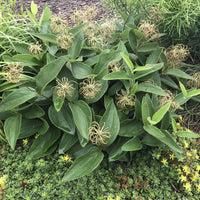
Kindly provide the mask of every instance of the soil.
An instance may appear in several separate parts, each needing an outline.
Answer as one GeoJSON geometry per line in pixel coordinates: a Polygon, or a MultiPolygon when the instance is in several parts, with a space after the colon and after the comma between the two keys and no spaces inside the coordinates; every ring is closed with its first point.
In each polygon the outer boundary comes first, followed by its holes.
{"type": "MultiPolygon", "coordinates": [[[[113,10],[110,8],[105,8],[105,2],[103,5],[102,1],[104,0],[34,0],[34,3],[37,4],[38,8],[38,12],[37,17],[40,17],[43,9],[46,3],[50,8],[51,12],[54,14],[59,14],[61,13],[67,15],[65,16],[69,16],[72,10],[78,10],[87,5],[89,6],[91,5],[95,5],[98,9],[98,15],[97,20],[100,20],[106,17],[111,17],[115,16],[113,10]]],[[[32,0],[23,0],[23,8],[24,12],[26,9],[31,10],[31,4],[32,0]]],[[[15,9],[14,9],[16,13],[21,13],[21,2],[22,0],[16,0],[16,4],[15,9]]]]}

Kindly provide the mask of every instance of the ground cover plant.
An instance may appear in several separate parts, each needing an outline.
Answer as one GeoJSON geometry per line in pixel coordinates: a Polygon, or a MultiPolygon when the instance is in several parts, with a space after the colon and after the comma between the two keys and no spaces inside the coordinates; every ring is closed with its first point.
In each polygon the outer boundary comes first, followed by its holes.
{"type": "MultiPolygon", "coordinates": [[[[200,136],[185,128],[180,129],[178,122],[179,116],[175,113],[188,101],[199,102],[200,89],[198,89],[199,78],[198,74],[193,76],[188,74],[181,68],[177,68],[187,57],[190,53],[184,45],[176,45],[164,50],[160,47],[158,42],[162,34],[158,34],[153,26],[138,26],[134,23],[133,16],[129,16],[124,25],[108,19],[95,24],[93,20],[96,15],[96,7],[86,7],[79,11],[74,11],[71,18],[76,25],[72,28],[68,27],[68,22],[64,15],[52,15],[50,9],[46,6],[40,19],[36,20],[37,5],[32,2],[31,11],[27,11],[32,26],[27,30],[33,38],[32,43],[14,44],[18,47],[14,49],[11,55],[5,51],[1,57],[1,81],[0,90],[1,94],[0,113],[3,129],[1,133],[2,141],[7,141],[14,151],[18,140],[36,136],[26,156],[26,159],[37,159],[50,155],[57,150],[59,154],[67,153],[73,158],[74,162],[62,175],[62,182],[68,182],[88,174],[100,165],[104,157],[110,162],[118,161],[131,162],[134,157],[135,152],[152,147],[159,147],[164,150],[170,149],[177,158],[182,161],[183,149],[181,145],[182,138],[196,138],[200,136]],[[37,42],[33,43],[37,37],[37,42]]],[[[22,183],[23,188],[27,183],[22,183]]]]}

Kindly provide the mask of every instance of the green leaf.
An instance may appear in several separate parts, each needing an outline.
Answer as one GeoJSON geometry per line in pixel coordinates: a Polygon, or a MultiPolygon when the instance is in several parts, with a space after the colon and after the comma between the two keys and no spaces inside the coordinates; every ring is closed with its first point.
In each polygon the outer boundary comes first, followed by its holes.
{"type": "Polygon", "coordinates": [[[16,142],[20,133],[20,129],[21,125],[22,115],[17,114],[17,115],[12,116],[6,119],[4,125],[4,130],[6,138],[9,144],[14,151],[16,143],[16,142]]]}
{"type": "Polygon", "coordinates": [[[27,138],[33,135],[39,131],[42,125],[43,124],[41,120],[37,119],[26,119],[22,118],[20,132],[18,138],[18,139],[27,138]]]}
{"type": "Polygon", "coordinates": [[[136,82],[132,88],[130,93],[131,95],[135,95],[136,92],[138,87],[138,82],[136,82]]]}
{"type": "Polygon", "coordinates": [[[200,89],[194,89],[194,90],[187,92],[186,98],[190,98],[196,96],[200,94],[200,89]]]}
{"type": "Polygon", "coordinates": [[[39,135],[37,139],[35,140],[30,148],[28,154],[27,152],[27,157],[29,157],[33,159],[37,159],[41,157],[45,156],[45,154],[49,149],[59,138],[61,134],[59,130],[55,128],[51,127],[44,135],[39,135]]]}
{"type": "Polygon", "coordinates": [[[125,154],[127,153],[125,151],[124,153],[121,149],[121,148],[128,139],[129,138],[125,138],[122,137],[118,138],[118,140],[113,144],[114,146],[111,151],[110,153],[109,151],[109,156],[108,158],[109,162],[112,162],[117,160],[125,154]]]}
{"type": "Polygon", "coordinates": [[[187,96],[187,92],[185,87],[179,80],[179,85],[183,94],[184,98],[185,97],[187,96]]]}
{"type": "Polygon", "coordinates": [[[152,118],[152,120],[156,122],[156,124],[160,122],[163,118],[165,114],[166,114],[169,109],[171,105],[170,101],[169,103],[168,103],[163,106],[157,111],[156,110],[156,114],[155,112],[152,118]]]}
{"type": "Polygon", "coordinates": [[[133,51],[135,51],[137,48],[137,37],[134,31],[134,29],[131,29],[129,32],[128,38],[129,42],[130,45],[133,51]]]}
{"type": "Polygon", "coordinates": [[[58,98],[57,94],[54,92],[53,93],[53,101],[54,107],[57,112],[59,112],[63,105],[64,101],[64,99],[58,98]]]}
{"type": "Polygon", "coordinates": [[[163,143],[154,137],[148,134],[146,134],[142,140],[142,143],[146,145],[154,147],[158,147],[163,146],[163,143]]]}
{"type": "Polygon", "coordinates": [[[133,72],[140,71],[144,71],[152,69],[152,67],[150,66],[145,66],[139,67],[140,66],[136,67],[133,71],[133,72]]]}
{"type": "Polygon", "coordinates": [[[158,62],[162,51],[162,48],[158,48],[150,54],[146,61],[146,64],[154,64],[158,62]]]}
{"type": "Polygon", "coordinates": [[[16,89],[12,92],[6,96],[0,104],[0,112],[8,111],[13,109],[18,106],[33,98],[34,97],[38,96],[38,95],[33,88],[22,87],[18,89],[16,89]]]}
{"type": "Polygon", "coordinates": [[[33,24],[37,25],[38,23],[34,15],[27,9],[26,10],[26,11],[30,19],[33,24]]]}
{"type": "Polygon", "coordinates": [[[25,109],[21,112],[23,116],[24,117],[28,119],[40,118],[41,117],[45,115],[45,111],[39,106],[37,105],[33,105],[31,106],[26,109],[25,109]]]}
{"type": "Polygon", "coordinates": [[[107,142],[104,146],[104,147],[108,147],[109,145],[113,143],[117,136],[120,128],[120,123],[118,115],[117,110],[113,101],[111,101],[109,105],[108,105],[106,110],[100,121],[100,126],[102,127],[104,126],[109,131],[111,135],[109,139],[105,142],[107,142]]]}
{"type": "Polygon", "coordinates": [[[35,2],[33,0],[31,3],[31,11],[34,16],[37,14],[38,10],[37,4],[33,3],[35,2]]]}
{"type": "Polygon", "coordinates": [[[59,150],[58,148],[59,154],[63,154],[73,146],[78,140],[77,135],[69,135],[71,134],[64,133],[59,144],[59,150]]]}
{"type": "Polygon", "coordinates": [[[158,139],[164,138],[165,136],[163,132],[161,130],[154,126],[150,125],[147,125],[143,127],[145,131],[149,133],[151,135],[158,139]]]}
{"type": "Polygon", "coordinates": [[[80,53],[84,43],[84,34],[82,30],[77,34],[76,34],[73,40],[73,44],[72,47],[69,48],[69,52],[71,60],[72,59],[74,59],[78,57],[80,53]]]}
{"type": "Polygon", "coordinates": [[[169,86],[177,90],[179,90],[179,87],[177,85],[169,76],[165,75],[161,75],[161,81],[168,86],[169,86]]]}
{"type": "Polygon", "coordinates": [[[132,80],[132,79],[127,72],[123,71],[115,71],[117,72],[113,72],[108,74],[103,77],[103,80],[132,80]]]}
{"type": "Polygon", "coordinates": [[[45,119],[41,118],[40,119],[43,123],[39,130],[38,131],[39,136],[40,135],[44,135],[48,130],[49,129],[49,125],[47,121],[45,119]]]}
{"type": "Polygon", "coordinates": [[[166,96],[169,94],[162,89],[162,88],[157,86],[150,83],[140,83],[137,88],[137,92],[146,92],[159,95],[162,96],[166,96]]]}
{"type": "Polygon", "coordinates": [[[71,64],[72,69],[72,73],[75,78],[78,79],[82,79],[90,77],[93,73],[93,72],[92,68],[88,65],[82,62],[75,62],[71,64]]]}
{"type": "Polygon", "coordinates": [[[141,52],[144,53],[153,51],[157,50],[158,46],[158,44],[156,43],[148,43],[141,45],[137,50],[137,52],[141,52]]]}
{"type": "Polygon", "coordinates": [[[46,33],[32,33],[32,35],[42,40],[42,41],[49,42],[55,44],[57,44],[56,37],[54,34],[46,33]]]}
{"type": "Polygon", "coordinates": [[[127,55],[125,55],[122,51],[120,54],[128,66],[131,72],[133,72],[134,68],[134,66],[132,62],[127,55]]]}
{"type": "Polygon", "coordinates": [[[134,80],[139,79],[155,72],[159,70],[164,67],[163,63],[160,63],[156,64],[149,64],[145,66],[153,67],[151,69],[143,71],[136,72],[133,77],[134,80]]]}
{"type": "Polygon", "coordinates": [[[88,130],[92,121],[92,115],[91,110],[87,103],[81,100],[79,100],[74,103],[70,103],[69,106],[72,112],[73,118],[76,126],[78,130],[82,136],[84,138],[88,140],[89,140],[88,134],[88,130]]]}
{"type": "Polygon", "coordinates": [[[64,176],[62,180],[64,182],[70,181],[79,178],[88,174],[98,167],[101,162],[102,162],[104,155],[100,150],[98,147],[92,147],[87,153],[77,158],[70,167],[64,176]]]}
{"type": "Polygon", "coordinates": [[[172,124],[173,132],[176,133],[178,128],[176,121],[174,118],[171,118],[172,124]]]}
{"type": "Polygon", "coordinates": [[[200,138],[200,135],[195,133],[191,131],[179,131],[175,133],[177,134],[176,135],[180,137],[193,138],[200,138]]]}
{"type": "Polygon", "coordinates": [[[53,105],[49,107],[48,114],[49,118],[53,125],[60,129],[61,130],[69,134],[74,135],[75,133],[75,125],[73,120],[71,111],[68,106],[66,102],[62,107],[60,111],[58,113],[55,109],[53,105]]]}
{"type": "Polygon", "coordinates": [[[38,89],[42,94],[45,88],[48,84],[49,83],[56,78],[63,66],[66,62],[68,60],[68,56],[62,56],[57,59],[49,63],[42,68],[41,68],[39,73],[37,74],[36,79],[36,85],[38,89]]]}
{"type": "Polygon", "coordinates": [[[161,122],[161,129],[164,130],[168,130],[170,125],[170,112],[168,111],[164,116],[161,122]]]}
{"type": "Polygon", "coordinates": [[[150,118],[150,111],[149,110],[147,100],[145,95],[142,100],[142,120],[144,125],[150,124],[149,123],[147,119],[149,116],[150,118]]]}
{"type": "Polygon", "coordinates": [[[122,121],[120,125],[119,135],[125,137],[135,137],[143,133],[144,131],[143,126],[141,122],[137,120],[128,119],[123,121],[122,121]]]}
{"type": "Polygon", "coordinates": [[[142,145],[138,137],[134,138],[133,138],[128,141],[123,145],[121,149],[123,150],[121,151],[136,151],[142,149],[143,146],[142,145]]]}
{"type": "Polygon", "coordinates": [[[40,61],[36,59],[33,55],[27,54],[16,54],[18,55],[14,55],[12,58],[13,62],[17,62],[21,64],[19,65],[26,66],[38,66],[40,63],[40,61]]]}
{"type": "Polygon", "coordinates": [[[194,78],[191,76],[187,74],[183,71],[179,69],[171,69],[167,71],[166,74],[169,75],[181,78],[185,79],[189,79],[193,80],[194,78]]]}
{"type": "Polygon", "coordinates": [[[50,19],[51,15],[51,11],[47,4],[46,4],[43,10],[42,15],[39,22],[40,27],[43,21],[48,21],[50,19]]]}

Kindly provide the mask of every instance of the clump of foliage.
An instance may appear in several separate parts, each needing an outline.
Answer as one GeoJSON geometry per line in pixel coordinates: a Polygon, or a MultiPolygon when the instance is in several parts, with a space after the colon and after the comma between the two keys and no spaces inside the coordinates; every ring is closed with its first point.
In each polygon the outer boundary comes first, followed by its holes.
{"type": "MultiPolygon", "coordinates": [[[[104,21],[94,24],[90,23],[95,12],[90,12],[82,19],[82,12],[74,12],[73,19],[78,19],[76,25],[72,28],[68,28],[65,16],[52,16],[48,5],[44,8],[43,13],[39,21],[34,17],[37,13],[37,5],[32,2],[31,11],[27,11],[31,21],[34,25],[29,31],[31,35],[39,39],[35,44],[19,44],[12,56],[6,52],[2,57],[0,93],[2,100],[0,104],[0,118],[3,123],[5,137],[13,150],[16,146],[17,140],[26,138],[38,134],[27,155],[27,159],[37,159],[52,154],[57,148],[60,155],[68,152],[75,160],[62,178],[63,182],[70,181],[86,175],[99,166],[106,155],[109,162],[120,160],[121,161],[131,162],[134,152],[150,146],[155,147],[169,147],[177,157],[181,158],[182,148],[176,143],[179,137],[199,138],[197,134],[184,130],[178,130],[175,121],[175,110],[182,109],[182,105],[190,99],[197,101],[200,90],[191,89],[187,90],[185,80],[194,80],[194,78],[178,68],[168,68],[169,63],[163,49],[159,46],[158,42],[161,35],[153,31],[150,35],[146,27],[139,29],[130,16],[124,25],[117,23],[110,28],[110,22],[104,21]],[[173,88],[173,93],[167,90],[173,88]]],[[[87,13],[88,9],[83,9],[87,13]]]]}
{"type": "Polygon", "coordinates": [[[194,191],[194,196],[190,193],[185,192],[180,183],[177,183],[177,174],[175,169],[171,167],[167,167],[160,165],[160,161],[156,159],[152,159],[151,153],[151,149],[147,149],[139,152],[133,156],[134,162],[128,165],[124,163],[113,163],[107,164],[105,159],[98,169],[86,176],[70,182],[63,183],[62,178],[65,172],[73,163],[73,158],[70,159],[68,153],[62,156],[57,154],[58,153],[37,160],[25,159],[31,144],[32,144],[32,140],[30,139],[19,146],[15,151],[11,150],[7,144],[0,147],[0,187],[4,189],[0,191],[0,198],[7,200],[16,199],[36,200],[40,199],[44,200],[49,199],[87,199],[110,200],[114,199],[119,200],[132,199],[137,200],[141,199],[144,200],[169,198],[174,200],[179,198],[199,199],[199,194],[194,191]]]}

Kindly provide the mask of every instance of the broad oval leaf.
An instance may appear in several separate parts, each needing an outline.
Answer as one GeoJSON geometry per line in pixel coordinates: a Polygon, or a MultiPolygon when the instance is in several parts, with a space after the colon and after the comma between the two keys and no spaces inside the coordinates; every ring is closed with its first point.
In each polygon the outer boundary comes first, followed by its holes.
{"type": "Polygon", "coordinates": [[[143,126],[141,122],[137,120],[128,119],[123,121],[122,121],[120,125],[119,135],[125,137],[135,137],[143,133],[144,131],[143,126]]]}
{"type": "Polygon", "coordinates": [[[134,69],[134,66],[132,62],[127,55],[125,55],[122,51],[120,54],[129,68],[132,73],[134,69]]]}
{"type": "Polygon", "coordinates": [[[77,79],[83,79],[89,77],[93,74],[93,70],[92,69],[89,65],[82,62],[75,62],[71,64],[72,72],[73,76],[77,79]]]}
{"type": "Polygon", "coordinates": [[[142,145],[138,137],[134,138],[133,138],[128,141],[123,145],[121,149],[123,150],[121,151],[136,151],[142,149],[143,146],[142,145]]]}
{"type": "Polygon", "coordinates": [[[134,29],[131,29],[129,32],[128,38],[129,42],[130,45],[132,50],[135,51],[137,48],[137,37],[134,31],[134,29]]]}
{"type": "Polygon", "coordinates": [[[150,124],[149,123],[147,119],[149,116],[150,118],[150,111],[148,105],[147,98],[145,95],[142,100],[142,104],[141,108],[142,114],[142,120],[144,125],[150,124]]]}
{"type": "Polygon", "coordinates": [[[17,115],[12,116],[6,119],[4,125],[4,130],[6,138],[9,144],[14,151],[16,143],[16,142],[20,133],[20,129],[21,125],[22,116],[21,114],[17,114],[17,115]]]}
{"type": "Polygon", "coordinates": [[[27,157],[29,157],[33,159],[37,159],[41,157],[45,156],[45,154],[59,138],[61,134],[59,130],[60,129],[54,128],[56,127],[52,127],[43,135],[39,135],[37,139],[35,140],[30,148],[28,154],[27,152],[27,157]]]}
{"type": "Polygon", "coordinates": [[[142,92],[140,91],[145,92],[146,92],[159,95],[161,96],[165,96],[169,94],[166,92],[161,88],[152,84],[148,83],[142,83],[140,84],[139,84],[137,88],[137,92],[142,92]]]}
{"type": "Polygon", "coordinates": [[[111,101],[109,105],[108,105],[106,110],[100,121],[100,126],[103,127],[103,126],[109,131],[111,136],[110,137],[106,142],[107,142],[104,146],[104,148],[108,146],[113,143],[117,136],[120,128],[120,123],[118,115],[117,110],[113,101],[111,101]]]}
{"type": "Polygon", "coordinates": [[[66,133],[65,132],[62,136],[61,140],[59,144],[59,150],[58,148],[59,154],[63,154],[64,153],[72,147],[78,140],[78,139],[76,135],[71,135],[66,133]]]}
{"type": "Polygon", "coordinates": [[[59,112],[63,105],[64,101],[64,99],[58,97],[58,96],[54,91],[53,94],[53,101],[54,107],[57,112],[59,112]]]}
{"type": "Polygon", "coordinates": [[[102,162],[104,155],[100,150],[98,147],[92,147],[87,153],[77,158],[73,163],[64,176],[62,180],[64,182],[70,181],[79,178],[88,174],[98,167],[101,162],[102,162]]]}
{"type": "Polygon", "coordinates": [[[66,62],[68,60],[68,56],[62,56],[57,59],[49,63],[42,68],[41,68],[39,73],[37,74],[36,79],[36,85],[38,89],[42,94],[45,88],[48,84],[49,83],[56,78],[63,66],[66,62]]]}
{"type": "Polygon", "coordinates": [[[141,52],[144,53],[153,51],[157,50],[158,46],[158,43],[144,43],[146,44],[142,44],[137,50],[137,52],[141,52]]]}
{"type": "Polygon", "coordinates": [[[2,112],[6,111],[11,110],[20,105],[33,98],[34,97],[39,96],[33,88],[24,87],[20,87],[22,88],[16,89],[12,92],[6,96],[0,104],[0,112],[2,112]]]}
{"type": "Polygon", "coordinates": [[[68,106],[67,103],[64,103],[64,104],[59,112],[56,111],[53,105],[49,107],[48,114],[49,118],[54,126],[55,126],[61,130],[69,134],[74,135],[75,133],[75,126],[72,115],[71,111],[68,106]]]}
{"type": "Polygon", "coordinates": [[[79,100],[74,103],[70,103],[69,106],[72,112],[73,118],[76,126],[78,130],[82,136],[83,137],[88,140],[89,140],[88,134],[88,130],[92,121],[92,115],[91,110],[87,103],[81,100],[79,100]]]}
{"type": "Polygon", "coordinates": [[[33,135],[38,132],[43,124],[41,120],[37,119],[26,119],[22,118],[20,132],[18,138],[18,139],[27,138],[33,135]]]}
{"type": "Polygon", "coordinates": [[[128,73],[124,71],[115,71],[117,72],[113,72],[108,74],[103,77],[103,80],[132,80],[132,79],[128,73]]]}
{"type": "Polygon", "coordinates": [[[24,118],[30,119],[39,118],[43,116],[44,114],[45,116],[45,112],[40,106],[36,105],[33,105],[31,106],[26,109],[25,109],[21,112],[24,118]]]}
{"type": "Polygon", "coordinates": [[[154,126],[148,125],[147,125],[143,127],[146,132],[153,136],[157,138],[158,139],[166,137],[165,136],[161,130],[154,126]]]}
{"type": "Polygon", "coordinates": [[[74,59],[78,57],[80,53],[84,43],[84,34],[82,30],[80,30],[80,32],[76,34],[73,40],[73,44],[72,47],[69,48],[69,52],[71,60],[72,59],[74,59]]]}

